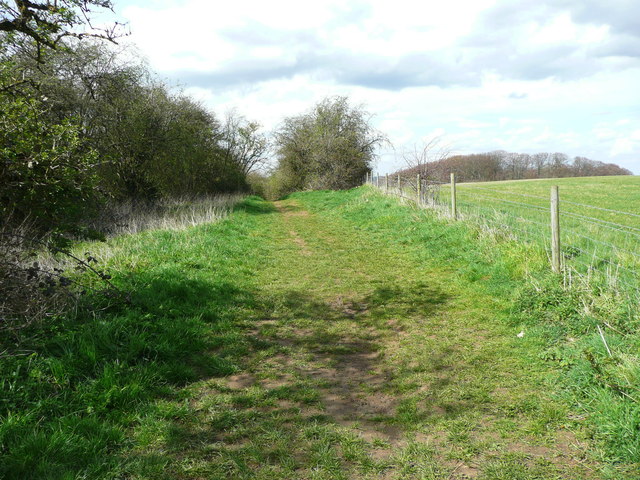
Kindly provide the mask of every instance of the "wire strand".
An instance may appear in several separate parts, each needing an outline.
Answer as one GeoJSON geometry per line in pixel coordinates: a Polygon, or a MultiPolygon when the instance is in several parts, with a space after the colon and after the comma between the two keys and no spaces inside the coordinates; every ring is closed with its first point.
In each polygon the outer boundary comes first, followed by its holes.
{"type": "Polygon", "coordinates": [[[618,251],[624,253],[631,255],[635,257],[640,258],[640,254],[639,254],[623,249],[616,245],[601,241],[574,231],[575,230],[570,230],[570,235],[574,235],[599,244],[609,247],[618,251]]]}
{"type": "Polygon", "coordinates": [[[493,200],[505,203],[518,205],[537,210],[546,211],[547,211],[547,208],[529,204],[502,199],[481,195],[476,194],[475,197],[478,197],[490,200],[493,200]]]}
{"type": "Polygon", "coordinates": [[[640,237],[640,234],[636,234],[624,229],[628,229],[640,232],[640,228],[618,224],[616,223],[603,220],[592,217],[574,213],[572,212],[560,212],[561,217],[563,215],[581,219],[601,226],[606,228],[610,228],[621,231],[627,234],[634,235],[640,237]],[[614,227],[620,227],[618,228],[612,228],[614,227]]]}
{"type": "Polygon", "coordinates": [[[611,209],[585,204],[573,202],[566,200],[562,200],[562,203],[565,203],[577,206],[589,208],[603,211],[621,214],[630,216],[640,218],[640,214],[638,214],[611,209]]]}

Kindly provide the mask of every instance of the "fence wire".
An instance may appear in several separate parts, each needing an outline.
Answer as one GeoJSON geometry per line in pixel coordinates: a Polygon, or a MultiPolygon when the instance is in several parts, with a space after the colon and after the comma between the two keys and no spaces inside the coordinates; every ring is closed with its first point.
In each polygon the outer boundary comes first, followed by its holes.
{"type": "MultiPolygon", "coordinates": [[[[619,291],[623,289],[636,295],[640,292],[640,225],[638,214],[569,201],[560,200],[560,225],[561,257],[564,271],[570,275],[584,278],[589,281],[597,277],[619,291]]],[[[455,193],[457,218],[477,224],[484,229],[514,240],[538,246],[551,255],[551,223],[549,198],[487,187],[475,184],[457,184],[455,193]]],[[[442,213],[453,216],[451,184],[416,177],[394,176],[369,176],[367,182],[385,193],[409,200],[420,206],[437,210],[442,213]]]]}

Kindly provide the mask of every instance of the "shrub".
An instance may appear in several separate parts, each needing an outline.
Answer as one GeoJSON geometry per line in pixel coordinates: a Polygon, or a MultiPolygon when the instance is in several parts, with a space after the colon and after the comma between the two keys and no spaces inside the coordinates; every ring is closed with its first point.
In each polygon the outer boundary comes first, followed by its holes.
{"type": "Polygon", "coordinates": [[[46,119],[47,110],[41,101],[5,94],[0,96],[0,211],[5,223],[9,219],[18,224],[28,219],[32,226],[42,232],[52,231],[79,233],[82,218],[86,215],[88,207],[97,203],[98,197],[95,189],[97,181],[92,169],[96,159],[96,153],[87,147],[80,136],[79,127],[70,120],[51,125],[46,119]]]}
{"type": "Polygon", "coordinates": [[[370,170],[376,147],[385,141],[385,137],[371,126],[369,122],[370,115],[360,107],[351,107],[346,97],[326,98],[317,104],[309,113],[294,117],[287,118],[277,132],[275,140],[279,162],[276,177],[277,190],[281,194],[308,189],[346,189],[360,185],[366,173],[370,170]]]}

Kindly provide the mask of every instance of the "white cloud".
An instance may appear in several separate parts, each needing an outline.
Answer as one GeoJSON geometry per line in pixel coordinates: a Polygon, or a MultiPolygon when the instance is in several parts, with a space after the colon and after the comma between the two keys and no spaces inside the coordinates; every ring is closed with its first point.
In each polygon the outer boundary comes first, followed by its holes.
{"type": "Polygon", "coordinates": [[[630,139],[626,138],[619,138],[615,140],[611,149],[611,156],[614,157],[624,154],[633,153],[635,147],[637,147],[636,143],[630,139]]]}
{"type": "MultiPolygon", "coordinates": [[[[429,1],[397,0],[299,2],[292,0],[239,0],[222,5],[203,0],[168,0],[134,3],[116,0],[116,10],[130,20],[133,40],[156,70],[184,84],[189,92],[220,114],[231,107],[273,129],[286,116],[302,112],[327,95],[347,95],[356,103],[365,103],[377,127],[386,132],[397,146],[412,145],[429,135],[442,134],[460,154],[497,149],[528,152],[559,151],[606,161],[615,161],[640,174],[640,132],[632,126],[640,124],[640,27],[640,4],[629,0],[611,0],[610,8],[603,8],[594,0],[471,0],[429,1]]],[[[380,167],[391,169],[398,160],[391,151],[384,154],[380,167]]]]}

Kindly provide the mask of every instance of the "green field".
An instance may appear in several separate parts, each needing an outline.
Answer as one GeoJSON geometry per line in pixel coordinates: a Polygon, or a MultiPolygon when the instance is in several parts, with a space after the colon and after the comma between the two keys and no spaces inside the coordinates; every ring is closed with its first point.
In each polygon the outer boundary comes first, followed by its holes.
{"type": "Polygon", "coordinates": [[[131,294],[131,305],[108,305],[89,315],[80,312],[25,331],[19,351],[4,355],[0,364],[3,386],[0,408],[0,477],[8,479],[456,479],[477,478],[485,480],[635,479],[640,465],[637,338],[638,316],[618,297],[569,288],[545,269],[546,258],[535,248],[405,204],[365,187],[349,191],[301,193],[274,204],[253,197],[239,204],[228,219],[179,231],[149,231],[79,248],[92,250],[113,275],[113,281],[131,294]],[[610,356],[594,327],[605,318],[610,356]]]}
{"type": "Polygon", "coordinates": [[[584,213],[589,216],[604,220],[640,228],[640,176],[609,176],[607,177],[589,177],[525,180],[494,182],[468,183],[458,184],[461,192],[469,191],[474,188],[485,188],[505,193],[518,194],[525,194],[540,197],[543,201],[530,203],[547,207],[551,186],[559,185],[561,202],[566,201],[634,214],[634,216],[583,207],[576,205],[566,204],[563,208],[571,212],[584,213]]]}
{"type": "MultiPolygon", "coordinates": [[[[490,229],[496,229],[521,241],[535,244],[548,251],[550,247],[550,190],[553,185],[559,186],[560,206],[560,226],[562,250],[562,260],[566,271],[583,277],[600,276],[608,283],[637,294],[640,278],[637,273],[640,265],[640,177],[632,176],[592,177],[469,183],[457,184],[458,212],[464,220],[481,224],[490,229]]],[[[450,203],[450,190],[448,185],[442,185],[436,200],[446,212],[450,203]]]]}

